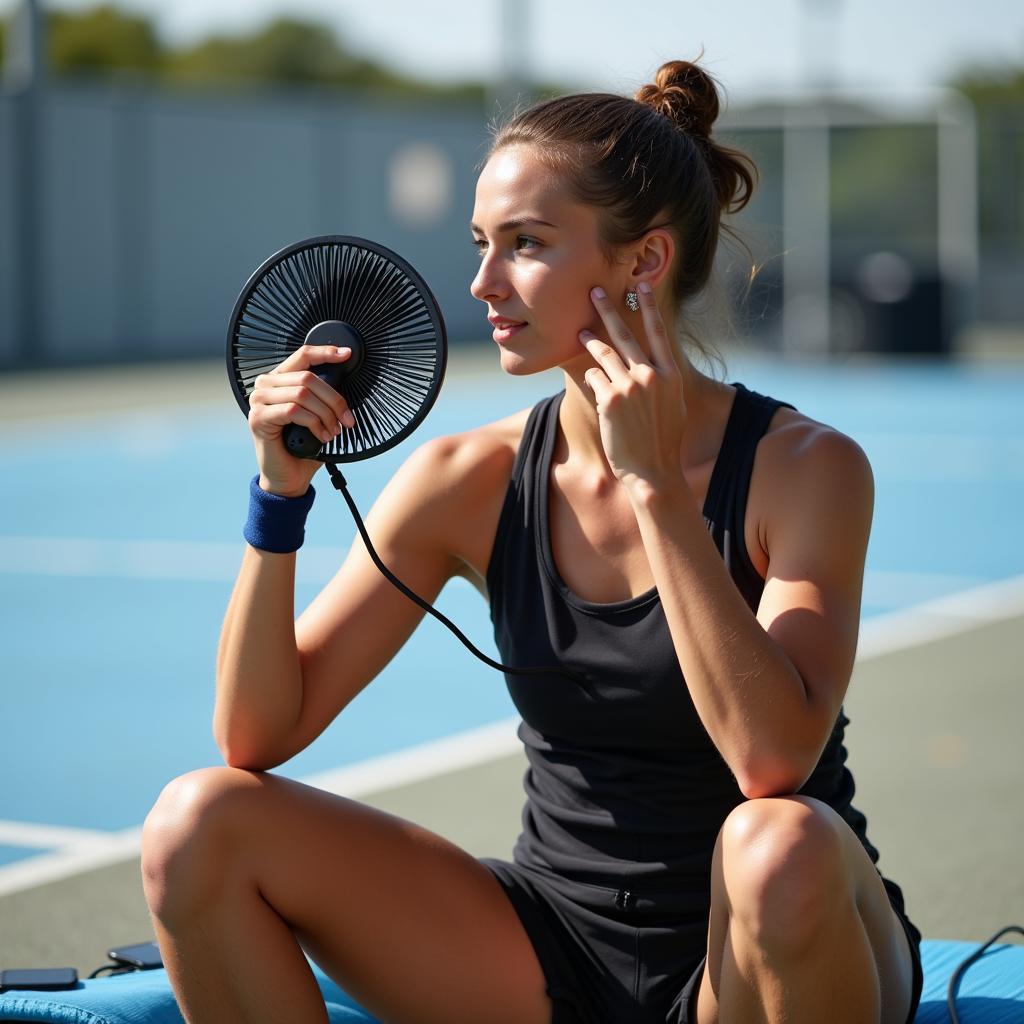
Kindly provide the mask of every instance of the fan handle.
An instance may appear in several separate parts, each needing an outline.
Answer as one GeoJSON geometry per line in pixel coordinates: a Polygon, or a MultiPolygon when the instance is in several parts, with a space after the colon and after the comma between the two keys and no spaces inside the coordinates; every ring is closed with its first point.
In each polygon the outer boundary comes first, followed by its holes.
{"type": "MultiPolygon", "coordinates": [[[[315,325],[308,333],[304,341],[305,345],[327,345],[350,348],[353,354],[343,363],[318,364],[310,368],[312,373],[343,395],[341,384],[348,376],[359,369],[365,358],[365,345],[358,331],[348,323],[335,320],[328,320],[315,325]]],[[[282,440],[287,451],[297,458],[315,458],[323,448],[323,442],[304,426],[292,423],[285,426],[282,431],[282,440]]]]}

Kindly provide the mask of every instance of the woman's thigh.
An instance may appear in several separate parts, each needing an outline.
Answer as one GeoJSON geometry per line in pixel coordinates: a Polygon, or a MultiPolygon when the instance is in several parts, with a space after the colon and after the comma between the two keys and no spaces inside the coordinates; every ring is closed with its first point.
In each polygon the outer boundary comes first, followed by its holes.
{"type": "MultiPolygon", "coordinates": [[[[838,838],[841,852],[838,863],[847,887],[847,895],[863,925],[863,931],[854,930],[843,941],[857,942],[867,938],[876,970],[882,1013],[881,1024],[905,1024],[911,1001],[913,984],[913,958],[908,937],[876,869],[863,846],[845,821],[830,807],[817,799],[795,796],[759,799],[741,804],[732,814],[748,815],[741,828],[754,820],[769,827],[772,822],[798,818],[804,825],[812,814],[813,823],[838,838]]],[[[718,836],[712,860],[712,883],[707,960],[697,996],[696,1024],[715,1024],[718,1020],[718,989],[724,949],[729,939],[729,901],[723,848],[729,841],[730,824],[735,825],[735,820],[726,822],[718,836]]],[[[844,893],[830,891],[829,902],[837,906],[844,893]]],[[[843,963],[842,950],[837,949],[835,963],[843,963]]]]}
{"type": "MultiPolygon", "coordinates": [[[[151,843],[159,845],[160,834],[206,845],[235,882],[247,883],[288,923],[309,955],[355,998],[386,1020],[547,1022],[551,1014],[543,974],[532,947],[507,895],[489,870],[451,842],[412,823],[353,801],[277,776],[227,767],[192,772],[171,784],[146,823],[151,843]]],[[[173,888],[176,870],[168,866],[162,884],[173,888]]]]}

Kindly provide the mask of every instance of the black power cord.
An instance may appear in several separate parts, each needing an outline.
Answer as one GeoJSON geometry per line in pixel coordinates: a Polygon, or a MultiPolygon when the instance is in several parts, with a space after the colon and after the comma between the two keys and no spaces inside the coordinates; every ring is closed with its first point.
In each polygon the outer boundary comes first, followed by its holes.
{"type": "Polygon", "coordinates": [[[958,966],[951,977],[947,991],[947,1004],[952,1024],[961,1024],[956,1008],[956,994],[961,978],[968,968],[982,956],[987,948],[1001,936],[1008,932],[1016,932],[1024,936],[1024,929],[1016,925],[1008,925],[998,931],[979,948],[958,966]]]}
{"type": "Polygon", "coordinates": [[[86,977],[90,980],[98,978],[105,974],[110,976],[140,971],[141,968],[126,964],[108,963],[98,968],[86,977]]]}
{"type": "Polygon", "coordinates": [[[391,583],[408,598],[443,624],[478,658],[489,666],[505,673],[520,675],[562,675],[578,685],[589,699],[594,699],[588,681],[580,674],[562,667],[514,667],[505,665],[491,658],[479,650],[454,623],[414,592],[393,574],[380,558],[372,544],[362,519],[347,487],[347,482],[336,464],[327,462],[326,467],[335,488],[340,491],[346,502],[362,539],[374,564],[391,583]]]}

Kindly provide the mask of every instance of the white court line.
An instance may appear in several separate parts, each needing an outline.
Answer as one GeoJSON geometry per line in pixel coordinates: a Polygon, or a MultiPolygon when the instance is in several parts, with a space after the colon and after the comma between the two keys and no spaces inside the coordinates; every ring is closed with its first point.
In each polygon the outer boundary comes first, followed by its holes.
{"type": "MultiPolygon", "coordinates": [[[[357,797],[407,784],[514,753],[519,747],[515,732],[519,719],[511,718],[334,770],[309,776],[300,781],[346,796],[357,797]]],[[[862,626],[857,656],[858,662],[961,633],[991,621],[999,621],[1024,614],[1024,575],[977,587],[907,609],[868,620],[862,626]]],[[[75,840],[76,830],[60,830],[73,841],[60,849],[0,867],[0,896],[63,879],[92,869],[128,860],[140,854],[141,827],[95,837],[91,831],[75,840]]]]}
{"type": "Polygon", "coordinates": [[[102,842],[110,838],[110,832],[104,831],[22,822],[0,820],[0,845],[34,848],[63,847],[102,842]]]}
{"type": "MultiPolygon", "coordinates": [[[[236,542],[205,542],[162,540],[105,540],[90,538],[19,536],[0,536],[0,574],[92,579],[96,578],[180,582],[208,582],[233,583],[237,578],[245,547],[241,538],[236,542]]],[[[298,583],[325,584],[343,562],[348,550],[348,541],[337,546],[307,545],[300,550],[296,566],[296,579],[298,583]]],[[[467,580],[455,576],[449,584],[471,586],[467,580]]]]}
{"type": "Polygon", "coordinates": [[[866,660],[914,647],[968,631],[986,623],[1024,616],[1024,574],[992,583],[987,583],[922,603],[906,609],[872,617],[861,625],[857,654],[857,661],[866,660]]]}
{"type": "MultiPolygon", "coordinates": [[[[245,547],[241,542],[206,542],[163,540],[106,540],[74,537],[0,536],[0,574],[58,577],[124,579],[177,582],[235,582],[245,547]]],[[[945,574],[874,570],[866,571],[864,583],[864,604],[898,608],[917,603],[930,594],[963,590],[982,582],[976,578],[945,574]]],[[[347,553],[347,544],[335,546],[303,546],[297,559],[296,576],[299,583],[325,584],[342,563],[347,553]]],[[[454,586],[471,585],[460,576],[449,582],[454,586]]]]}
{"type": "Polygon", "coordinates": [[[87,871],[126,861],[138,856],[141,846],[141,826],[119,832],[106,833],[103,839],[74,844],[0,867],[0,897],[77,875],[87,871]]]}
{"type": "Polygon", "coordinates": [[[495,723],[422,744],[397,752],[368,759],[353,765],[305,777],[301,781],[339,795],[355,797],[385,790],[487,762],[518,752],[522,748],[516,732],[520,719],[513,717],[495,723]]]}
{"type": "MultiPolygon", "coordinates": [[[[385,755],[374,757],[343,768],[304,777],[300,781],[337,794],[355,798],[496,759],[520,749],[516,734],[519,718],[511,718],[385,755]]],[[[141,827],[114,833],[54,828],[52,834],[61,848],[0,867],[0,896],[49,883],[86,871],[121,862],[139,855],[141,844],[141,827]]],[[[11,835],[17,835],[20,828],[26,837],[34,829],[42,831],[45,827],[0,821],[0,842],[3,842],[4,826],[9,826],[11,835]]],[[[14,845],[36,845],[27,842],[14,845]]]]}
{"type": "MultiPolygon", "coordinates": [[[[89,538],[22,536],[0,536],[0,573],[9,574],[89,578],[137,579],[184,582],[233,582],[237,577],[245,546],[241,538],[236,542],[205,542],[162,540],[105,540],[89,538]]],[[[304,547],[297,561],[297,579],[301,582],[324,582],[340,566],[348,550],[339,544],[337,548],[322,546],[304,547]]]]}

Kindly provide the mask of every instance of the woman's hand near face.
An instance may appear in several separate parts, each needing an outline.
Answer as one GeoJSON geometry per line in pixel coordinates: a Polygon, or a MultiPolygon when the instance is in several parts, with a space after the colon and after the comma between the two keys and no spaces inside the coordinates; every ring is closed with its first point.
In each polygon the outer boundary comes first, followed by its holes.
{"type": "Polygon", "coordinates": [[[580,331],[580,339],[599,366],[587,370],[583,377],[595,396],[603,447],[615,475],[629,489],[633,487],[657,487],[681,473],[680,452],[686,417],[682,377],[653,291],[644,283],[638,288],[647,349],[635,338],[603,290],[594,288],[590,294],[606,328],[611,344],[602,341],[589,331],[580,331]]]}
{"type": "Polygon", "coordinates": [[[321,364],[345,362],[351,355],[351,349],[332,346],[302,345],[271,372],[257,376],[250,399],[249,424],[254,441],[260,473],[260,488],[284,496],[300,496],[306,492],[313,476],[321,464],[316,460],[295,457],[287,451],[281,438],[284,427],[291,422],[304,426],[325,444],[340,433],[343,424],[352,427],[355,419],[342,396],[309,369],[321,364]]]}

